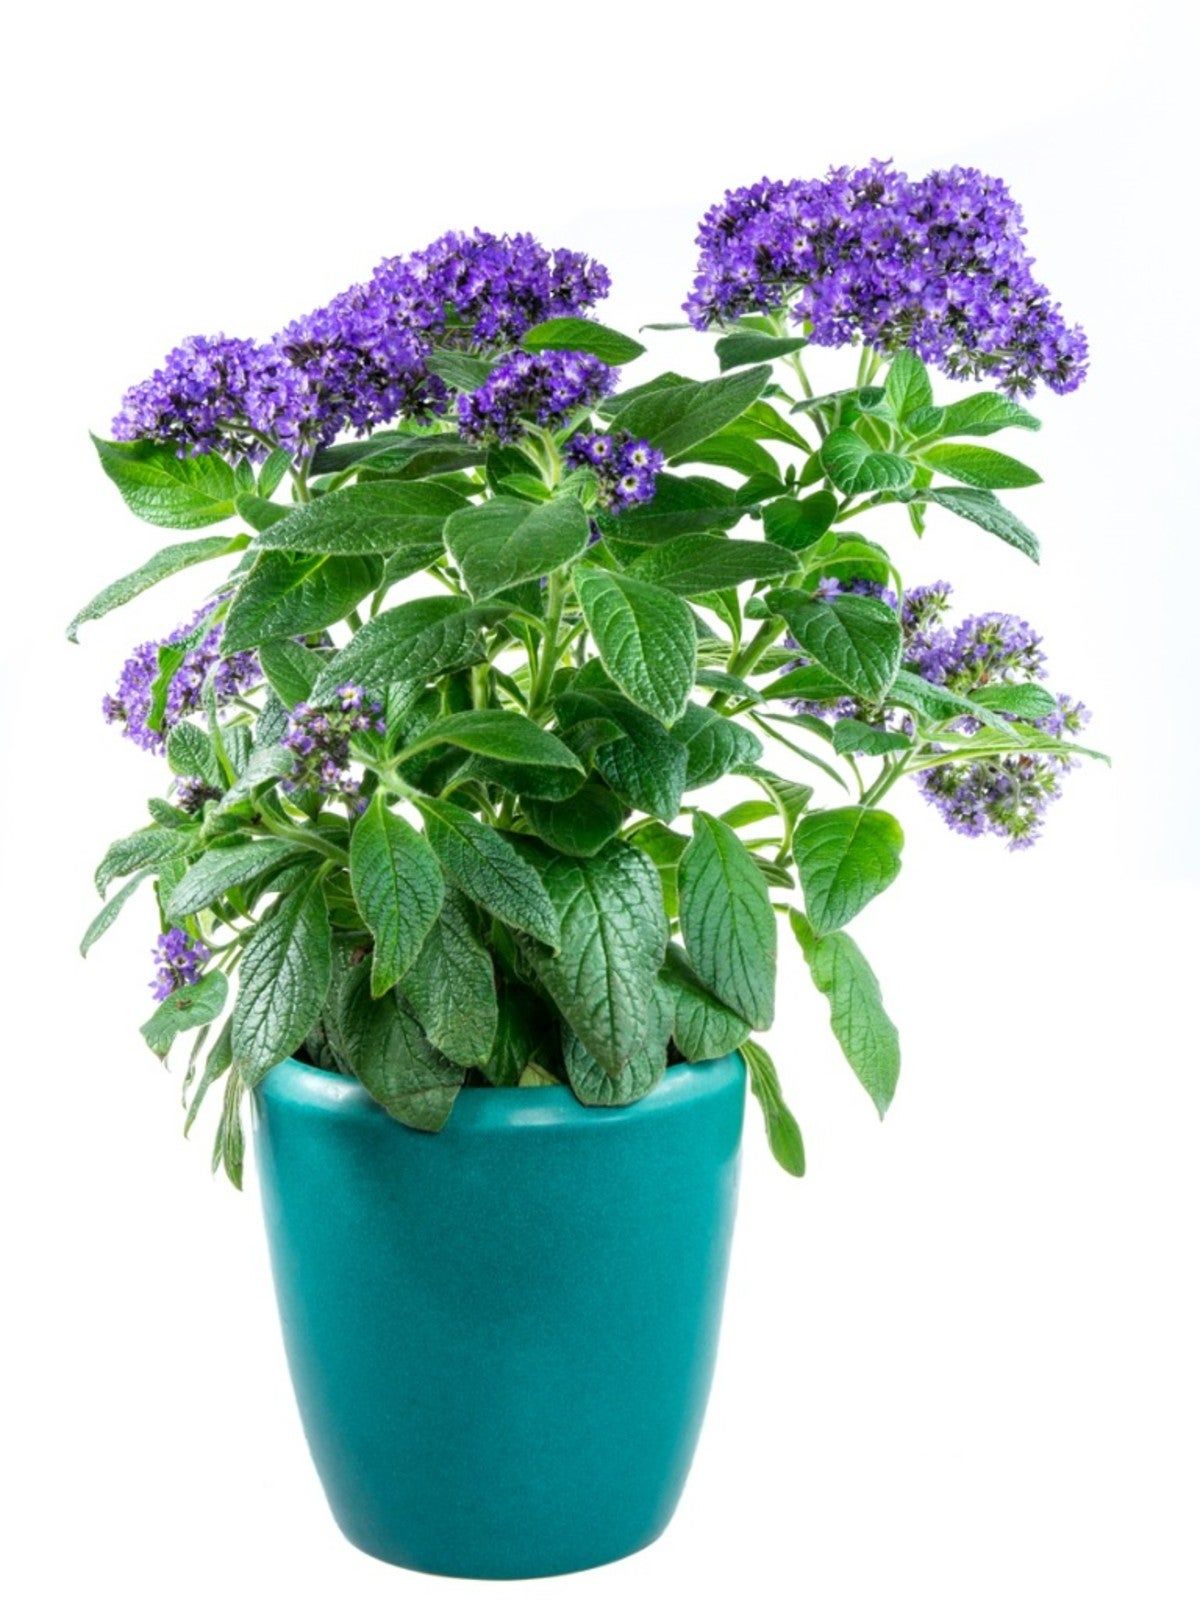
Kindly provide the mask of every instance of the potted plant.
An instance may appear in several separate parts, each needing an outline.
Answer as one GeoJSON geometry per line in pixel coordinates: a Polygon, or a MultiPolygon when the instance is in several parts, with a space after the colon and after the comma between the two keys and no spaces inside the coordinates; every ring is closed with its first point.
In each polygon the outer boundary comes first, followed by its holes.
{"type": "Polygon", "coordinates": [[[1040,425],[1017,397],[1082,381],[1087,347],[1032,275],[1019,212],[1001,183],[964,168],[913,180],[881,164],[731,192],[705,217],[687,327],[715,331],[716,374],[621,382],[644,348],[591,316],[609,281],[597,262],[524,236],[452,235],[401,258],[269,340],[191,338],[128,394],[98,457],[135,514],[184,535],[93,599],[69,631],[191,567],[208,594],[187,622],[132,652],[104,714],[166,765],[145,823],[106,851],[86,951],[146,881],[158,901],[156,1009],[141,1031],[157,1056],[189,1044],[187,1127],[220,1094],[213,1163],[241,1184],[244,1105],[254,1103],[259,1172],[288,1355],[310,1445],[336,1517],[350,1539],[386,1561],[459,1576],[521,1577],[571,1570],[626,1555],[661,1532],[682,1489],[711,1379],[734,1209],[745,1078],[782,1167],[804,1172],[802,1139],[761,1036],[772,1024],[779,929],[829,1004],[832,1033],[882,1116],[896,1090],[900,1048],[873,972],[845,926],[898,875],[903,835],[883,800],[909,776],[956,830],[1027,845],[1078,755],[1084,707],[1045,688],[1041,640],[1021,619],[991,611],[950,624],[946,582],[907,588],[875,525],[906,542],[931,516],[957,516],[1036,560],[1036,536],[997,493],[1038,483],[1037,473],[980,438],[1040,425]],[[808,347],[858,345],[858,372],[831,392],[813,392],[808,347]],[[929,368],[985,386],[935,394],[929,368]]]}

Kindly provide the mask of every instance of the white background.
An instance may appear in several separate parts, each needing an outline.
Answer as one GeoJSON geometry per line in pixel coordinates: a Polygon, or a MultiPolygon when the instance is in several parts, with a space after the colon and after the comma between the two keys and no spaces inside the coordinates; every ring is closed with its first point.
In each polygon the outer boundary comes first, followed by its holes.
{"type": "MultiPolygon", "coordinates": [[[[435,1595],[438,1582],[376,1565],[340,1541],[309,1465],[284,1371],[256,1202],[207,1177],[207,1131],[182,1144],[177,1089],[136,1038],[147,1004],[148,905],[136,905],[84,964],[75,943],[95,908],[89,874],[107,841],[138,824],[155,765],[101,722],[96,707],[130,644],[171,627],[200,593],[186,576],[65,644],[62,623],[87,596],[165,541],[129,516],[89,454],[124,388],[192,330],[262,334],[447,227],[526,228],[604,259],[618,287],[603,315],[618,327],[673,318],[689,283],[697,218],[726,186],[890,154],[911,173],[961,161],[1004,175],[1024,205],[1041,273],[1093,339],[1094,375],[1075,397],[1042,399],[1043,433],[1020,442],[1048,480],[1020,503],[1046,545],[1040,570],[980,532],[937,516],[923,545],[896,545],[911,581],[949,574],[966,608],[1020,610],[1046,633],[1055,682],[1097,708],[1090,734],[1116,763],[1076,774],[1033,853],[952,837],[912,791],[896,798],[909,838],[900,882],[857,923],[905,1042],[901,1090],[884,1128],[837,1053],[795,953],[786,953],[774,1049],[807,1138],[811,1173],[798,1185],[775,1170],[752,1123],[722,1352],[709,1420],[683,1508],[661,1543],[630,1563],[559,1582],[572,1597],[717,1590],[822,1599],[1196,1595],[1197,1199],[1195,624],[1196,230],[1193,39],[1176,7],[964,6],[749,7],[144,5],[119,3],[10,21],[6,103],[10,237],[6,252],[3,747],[5,1317],[6,1563],[14,1596],[435,1595]]],[[[702,341],[660,336],[645,361],[706,370],[702,341]]]]}

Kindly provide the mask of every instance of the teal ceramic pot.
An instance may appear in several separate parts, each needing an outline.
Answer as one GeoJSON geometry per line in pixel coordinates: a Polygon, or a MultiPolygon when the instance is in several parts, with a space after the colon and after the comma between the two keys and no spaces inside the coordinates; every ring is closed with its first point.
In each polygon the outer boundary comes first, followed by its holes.
{"type": "Polygon", "coordinates": [[[289,1061],[272,1070],[258,1094],[258,1168],[287,1355],[308,1442],[336,1521],[351,1542],[385,1562],[445,1575],[505,1579],[553,1575],[609,1562],[638,1550],[662,1533],[679,1499],[699,1434],[714,1365],[735,1205],[745,1092],[743,1063],[733,1055],[704,1065],[672,1067],[648,1097],[626,1109],[584,1109],[564,1087],[465,1090],[441,1134],[418,1133],[391,1120],[354,1081],[289,1061]]]}

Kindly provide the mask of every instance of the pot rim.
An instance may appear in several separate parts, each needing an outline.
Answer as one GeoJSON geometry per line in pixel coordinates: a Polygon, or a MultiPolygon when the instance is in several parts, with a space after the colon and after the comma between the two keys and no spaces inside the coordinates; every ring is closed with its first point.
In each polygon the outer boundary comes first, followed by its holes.
{"type": "MultiPolygon", "coordinates": [[[[617,1107],[586,1106],[577,1100],[569,1087],[559,1084],[503,1089],[483,1085],[466,1087],[457,1097],[446,1128],[478,1127],[482,1128],[566,1126],[590,1127],[611,1126],[692,1103],[744,1081],[745,1068],[739,1051],[707,1062],[673,1064],[648,1094],[629,1105],[617,1107]]],[[[288,1058],[272,1068],[255,1092],[270,1102],[300,1106],[333,1115],[358,1116],[364,1114],[388,1116],[360,1083],[350,1077],[288,1058]]],[[[392,1125],[414,1133],[399,1122],[392,1125]]]]}

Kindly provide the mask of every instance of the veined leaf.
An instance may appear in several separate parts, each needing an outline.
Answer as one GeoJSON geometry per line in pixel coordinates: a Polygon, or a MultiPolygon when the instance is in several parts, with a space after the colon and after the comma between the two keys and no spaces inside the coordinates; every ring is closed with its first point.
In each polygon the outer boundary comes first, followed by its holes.
{"type": "Polygon", "coordinates": [[[644,353],[645,347],[630,337],[597,323],[579,317],[563,316],[549,319],[530,328],[520,339],[521,348],[530,351],[557,350],[574,350],[587,352],[609,365],[617,366],[629,363],[644,353]]]}
{"type": "Polygon", "coordinates": [[[352,973],[341,1008],[340,1029],[355,1075],[375,1101],[395,1120],[422,1131],[436,1132],[446,1125],[464,1077],[464,1070],[450,1062],[431,1045],[414,1016],[389,993],[381,999],[372,999],[365,977],[352,973]]]}
{"type": "Polygon", "coordinates": [[[751,331],[731,333],[718,339],[715,348],[721,371],[758,362],[769,362],[797,351],[807,344],[807,338],[796,336],[775,336],[751,331]]]}
{"type": "Polygon", "coordinates": [[[439,914],[445,889],[437,859],[428,841],[408,821],[391,810],[380,792],[353,828],[350,850],[350,878],[355,901],[374,939],[371,980],[372,993],[377,996],[387,991],[407,972],[439,914]]]}
{"type": "Polygon", "coordinates": [[[891,609],[879,600],[858,596],[843,596],[829,602],[808,600],[794,590],[776,590],[765,596],[768,609],[785,619],[798,645],[798,653],[816,664],[856,696],[873,703],[882,700],[899,670],[903,645],[900,624],[891,609]]]}
{"type": "Polygon", "coordinates": [[[791,1175],[801,1178],[805,1171],[805,1154],[800,1130],[795,1118],[784,1101],[775,1066],[768,1052],[755,1041],[747,1041],[742,1047],[742,1055],[747,1067],[751,1089],[763,1112],[769,1146],[778,1163],[791,1175]]]}
{"type": "Polygon", "coordinates": [[[280,552],[264,552],[234,594],[225,622],[221,648],[224,656],[247,650],[269,640],[293,638],[322,630],[346,616],[362,598],[378,587],[383,575],[383,562],[376,556],[306,556],[280,552]]]}
{"type": "Polygon", "coordinates": [[[387,480],[353,485],[299,506],[285,518],[259,535],[259,548],[333,555],[388,554],[404,544],[440,543],[446,518],[465,504],[463,497],[452,489],[433,482],[399,482],[387,480]]]}
{"type": "Polygon", "coordinates": [[[764,365],[706,382],[677,382],[652,390],[648,388],[619,404],[613,419],[615,425],[647,441],[671,459],[715,433],[744,412],[760,396],[770,380],[771,368],[764,365]]]}
{"type": "Polygon", "coordinates": [[[878,981],[854,941],[843,931],[818,937],[805,918],[794,910],[789,914],[792,928],[804,954],[816,988],[829,999],[831,1028],[852,1068],[868,1092],[882,1118],[894,1094],[901,1064],[897,1031],[883,1007],[878,981]]]}
{"type": "Polygon", "coordinates": [[[252,882],[271,868],[303,853],[291,842],[279,839],[260,839],[245,844],[209,849],[188,870],[172,891],[167,902],[168,919],[176,923],[211,904],[231,888],[252,882]]]}
{"type": "Polygon", "coordinates": [[[697,656],[696,629],[686,605],[676,596],[638,580],[591,568],[575,572],[575,587],[598,652],[608,674],[630,699],[669,726],[682,712],[694,686],[697,656]]]}
{"type": "Polygon", "coordinates": [[[902,349],[893,357],[885,382],[885,399],[893,415],[901,422],[907,421],[913,414],[932,404],[933,397],[931,381],[925,365],[912,350],[902,349]]]}
{"type": "Polygon", "coordinates": [[[635,559],[629,570],[630,576],[680,595],[689,596],[702,595],[745,582],[784,576],[798,567],[798,561],[789,551],[772,544],[746,540],[734,540],[706,534],[689,534],[647,550],[635,559]]]}
{"type": "Polygon", "coordinates": [[[767,1029],[773,1020],[776,947],[774,916],[765,882],[749,852],[731,828],[714,817],[698,811],[693,820],[693,837],[679,864],[680,920],[684,943],[691,964],[705,987],[756,1028],[767,1029]]]}
{"type": "Polygon", "coordinates": [[[215,1019],[224,1008],[228,993],[227,979],[221,971],[212,971],[201,977],[198,982],[179,988],[165,998],[141,1029],[142,1035],[152,1050],[162,1058],[167,1054],[173,1041],[181,1032],[206,1025],[215,1019]]]}
{"type": "Polygon", "coordinates": [[[158,526],[179,529],[197,529],[233,516],[238,485],[232,467],[216,453],[178,457],[173,447],[144,440],[126,442],[102,440],[93,435],[93,442],[105,473],[115,483],[127,505],[139,517],[158,526]]]}
{"type": "Polygon", "coordinates": [[[460,806],[442,800],[424,799],[418,802],[425,821],[427,839],[446,873],[468,897],[509,926],[528,933],[554,950],[559,946],[558,916],[535,869],[521,856],[503,834],[474,817],[460,806]]]}
{"type": "Polygon", "coordinates": [[[839,427],[829,434],[822,444],[820,454],[821,462],[834,486],[846,494],[899,489],[911,482],[915,468],[910,460],[892,453],[873,449],[853,428],[839,427]]]}
{"type": "Polygon", "coordinates": [[[239,991],[233,1014],[233,1055],[245,1084],[253,1089],[273,1066],[290,1055],[302,1043],[320,1014],[329,988],[332,966],[332,943],[321,878],[313,876],[307,884],[279,898],[245,945],[239,972],[239,991]]]}
{"type": "Polygon", "coordinates": [[[499,498],[455,512],[445,523],[445,541],[472,596],[480,601],[529,579],[540,577],[568,564],[588,548],[589,522],[580,502],[569,494],[539,504],[524,500],[499,498]]]}
{"type": "Polygon", "coordinates": [[[990,490],[1031,486],[1043,481],[1038,473],[1023,463],[1007,455],[989,448],[969,444],[941,443],[927,446],[921,451],[921,459],[936,471],[973,487],[990,490]]]}
{"type": "Polygon", "coordinates": [[[593,1058],[570,1028],[563,1031],[563,1058],[571,1088],[580,1102],[586,1105],[609,1107],[627,1105],[643,1097],[661,1078],[666,1068],[667,1048],[672,1026],[672,1003],[662,984],[658,982],[651,991],[648,1016],[642,1041],[629,1059],[613,1074],[593,1058]]]}
{"type": "Polygon", "coordinates": [[[433,1048],[461,1067],[481,1067],[489,1061],[497,1029],[498,1013],[492,958],[475,931],[470,904],[456,890],[449,890],[434,923],[415,958],[400,980],[400,990],[433,1048]]]}
{"type": "Polygon", "coordinates": [[[495,613],[472,608],[466,599],[453,595],[435,595],[409,601],[381,613],[363,626],[337,655],[325,665],[311,691],[311,698],[320,700],[343,683],[352,682],[378,692],[398,683],[418,684],[434,676],[457,670],[482,659],[485,650],[480,630],[495,613]]]}
{"type": "Polygon", "coordinates": [[[919,499],[941,507],[977,525],[1008,543],[1035,562],[1039,560],[1038,537],[988,490],[969,488],[925,488],[919,492],[919,499]]]}
{"type": "Polygon", "coordinates": [[[794,852],[810,924],[819,936],[834,931],[852,919],[870,900],[887,888],[899,872],[903,833],[897,821],[887,812],[865,806],[851,806],[805,814],[795,833],[794,852]]]}
{"type": "Polygon", "coordinates": [[[660,978],[672,999],[674,1011],[672,1032],[680,1054],[689,1062],[707,1061],[719,1058],[738,1048],[748,1037],[751,1026],[702,985],[679,946],[670,944],[660,978]]]}
{"type": "Polygon", "coordinates": [[[97,619],[122,606],[167,577],[202,562],[240,551],[249,541],[244,537],[211,536],[182,542],[159,551],[136,570],[108,585],[75,615],[67,629],[67,638],[77,643],[78,630],[83,623],[97,619]]]}

